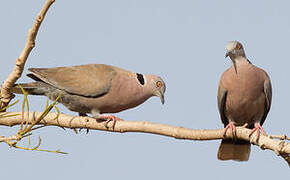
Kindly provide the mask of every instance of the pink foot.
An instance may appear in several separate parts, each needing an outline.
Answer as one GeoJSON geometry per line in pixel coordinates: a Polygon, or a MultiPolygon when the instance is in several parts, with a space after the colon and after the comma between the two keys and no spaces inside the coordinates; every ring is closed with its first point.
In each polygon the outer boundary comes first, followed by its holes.
{"type": "Polygon", "coordinates": [[[235,137],[236,132],[236,128],[233,122],[229,122],[229,124],[225,127],[223,136],[225,137],[228,129],[230,129],[233,137],[235,137]]]}
{"type": "Polygon", "coordinates": [[[109,128],[108,125],[109,122],[112,121],[113,121],[112,129],[113,128],[114,130],[116,122],[117,121],[121,121],[123,120],[112,115],[101,115],[100,114],[99,119],[104,119],[105,121],[105,123],[104,124],[106,128],[109,128]]]}
{"type": "Polygon", "coordinates": [[[257,132],[257,139],[258,139],[260,135],[260,130],[262,134],[265,135],[266,135],[266,133],[262,127],[261,127],[260,123],[255,123],[255,125],[253,126],[255,126],[252,130],[249,136],[251,136],[256,130],[257,132]]]}

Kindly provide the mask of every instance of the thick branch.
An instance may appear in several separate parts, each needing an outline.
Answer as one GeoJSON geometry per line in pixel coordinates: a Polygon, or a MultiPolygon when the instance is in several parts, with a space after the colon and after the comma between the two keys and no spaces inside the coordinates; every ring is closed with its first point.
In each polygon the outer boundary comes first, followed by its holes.
{"type": "Polygon", "coordinates": [[[14,96],[10,93],[10,89],[19,78],[20,78],[24,68],[24,66],[29,55],[32,49],[34,48],[35,44],[35,40],[40,26],[49,8],[54,2],[56,0],[47,0],[41,11],[37,17],[33,26],[29,29],[28,34],[27,40],[24,48],[19,56],[16,60],[16,62],[13,70],[8,77],[4,82],[1,88],[1,100],[0,109],[7,106],[13,97],[14,96]]]}
{"type": "MultiPolygon", "coordinates": [[[[153,123],[148,122],[132,121],[118,121],[115,126],[113,131],[111,122],[109,129],[105,127],[104,123],[98,123],[95,118],[85,117],[73,116],[62,114],[56,119],[57,115],[56,113],[49,113],[39,124],[50,126],[55,126],[75,129],[76,128],[83,128],[106,131],[118,132],[122,133],[127,132],[136,132],[156,134],[165,136],[172,137],[179,139],[196,140],[215,140],[223,138],[223,129],[213,130],[197,130],[186,128],[153,123]]],[[[261,135],[258,141],[255,139],[257,138],[255,134],[253,136],[249,137],[251,130],[241,127],[237,127],[237,133],[236,131],[237,138],[249,141],[253,144],[258,146],[264,149],[269,149],[273,151],[278,155],[281,155],[289,164],[290,160],[289,153],[290,155],[290,144],[282,140],[275,140],[267,136],[261,135]]],[[[21,115],[9,117],[4,118],[0,118],[0,125],[8,126],[12,126],[21,124],[21,115]]],[[[30,123],[31,123],[37,119],[43,112],[30,112],[29,119],[24,119],[30,123]]],[[[10,113],[6,112],[4,113],[0,113],[0,115],[5,116],[13,114],[21,114],[21,112],[17,113],[10,113]]],[[[230,131],[228,132],[226,137],[231,137],[230,131]]],[[[28,118],[27,113],[23,117],[28,118]]]]}

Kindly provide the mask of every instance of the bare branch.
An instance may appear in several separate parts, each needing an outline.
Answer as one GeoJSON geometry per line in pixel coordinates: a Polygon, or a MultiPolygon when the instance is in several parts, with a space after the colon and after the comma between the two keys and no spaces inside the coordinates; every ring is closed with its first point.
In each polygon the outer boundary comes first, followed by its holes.
{"type": "MultiPolygon", "coordinates": [[[[112,124],[113,123],[109,123],[109,128],[106,128],[104,124],[97,121],[96,119],[88,117],[72,116],[63,114],[49,113],[45,118],[38,123],[43,125],[50,126],[57,126],[63,128],[69,128],[74,129],[79,128],[83,128],[106,131],[117,132],[123,133],[126,132],[136,132],[156,134],[171,137],[178,139],[193,140],[212,140],[223,139],[223,129],[213,130],[197,130],[186,128],[174,126],[152,123],[148,122],[132,121],[118,121],[115,125],[113,131],[112,124]]],[[[237,138],[245,140],[264,149],[268,149],[274,151],[276,154],[282,156],[289,164],[290,160],[289,156],[290,154],[290,143],[285,142],[285,140],[275,140],[268,136],[260,135],[259,140],[255,139],[258,137],[254,134],[250,137],[249,137],[251,130],[243,127],[238,127],[236,132],[237,138]]],[[[8,126],[21,125],[21,112],[16,116],[8,116],[13,113],[4,112],[6,113],[0,113],[0,116],[6,117],[0,119],[0,125],[8,126]]],[[[24,115],[25,119],[29,124],[33,123],[41,116],[42,112],[30,112],[29,116],[26,114],[24,115]]],[[[227,132],[227,137],[231,138],[231,133],[227,132]]]]}
{"type": "Polygon", "coordinates": [[[28,34],[27,40],[25,46],[23,50],[19,56],[16,60],[15,65],[13,70],[8,77],[4,82],[1,88],[1,100],[0,109],[2,109],[8,105],[11,100],[14,96],[10,93],[10,89],[21,76],[27,59],[32,49],[34,48],[35,44],[35,40],[40,26],[49,8],[54,2],[56,0],[47,0],[45,4],[37,17],[33,26],[29,29],[28,34]]]}

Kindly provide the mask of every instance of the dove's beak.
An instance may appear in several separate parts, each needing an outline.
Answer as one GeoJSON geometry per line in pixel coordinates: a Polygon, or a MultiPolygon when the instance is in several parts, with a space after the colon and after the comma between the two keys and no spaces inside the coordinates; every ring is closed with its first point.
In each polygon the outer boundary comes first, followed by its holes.
{"type": "MultiPolygon", "coordinates": [[[[231,59],[236,73],[237,75],[237,68],[236,61],[232,59],[231,59]]],[[[226,58],[231,54],[231,51],[227,51],[225,55],[225,59],[226,58]]]]}
{"type": "Polygon", "coordinates": [[[226,58],[229,56],[230,52],[226,52],[225,57],[226,58]]]}
{"type": "Polygon", "coordinates": [[[164,94],[162,94],[159,96],[162,104],[166,103],[165,102],[164,98],[164,94]]]}
{"type": "Polygon", "coordinates": [[[154,95],[160,98],[162,104],[166,103],[165,102],[164,95],[165,94],[160,91],[155,91],[154,95]]]}

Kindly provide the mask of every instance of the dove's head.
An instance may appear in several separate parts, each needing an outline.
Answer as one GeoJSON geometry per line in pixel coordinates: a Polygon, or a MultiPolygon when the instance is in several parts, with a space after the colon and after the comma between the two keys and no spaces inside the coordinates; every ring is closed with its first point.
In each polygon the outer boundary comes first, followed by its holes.
{"type": "Polygon", "coordinates": [[[166,90],[166,86],[164,82],[161,77],[160,77],[156,75],[146,75],[147,86],[149,87],[151,92],[153,96],[156,96],[160,98],[162,104],[164,104],[165,100],[164,99],[164,94],[166,90]]]}
{"type": "Polygon", "coordinates": [[[225,57],[231,56],[229,57],[232,59],[233,59],[240,56],[245,57],[245,54],[244,49],[241,43],[237,41],[231,41],[227,44],[226,49],[226,53],[225,57]]]}
{"type": "Polygon", "coordinates": [[[233,63],[233,65],[235,69],[236,73],[237,73],[236,59],[239,57],[243,57],[246,58],[244,49],[241,43],[237,41],[231,41],[227,44],[226,49],[226,53],[225,58],[229,56],[233,63]]]}

